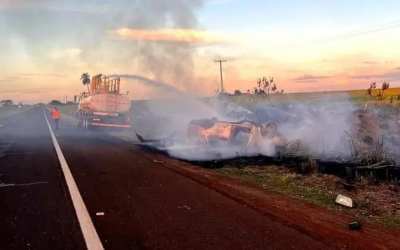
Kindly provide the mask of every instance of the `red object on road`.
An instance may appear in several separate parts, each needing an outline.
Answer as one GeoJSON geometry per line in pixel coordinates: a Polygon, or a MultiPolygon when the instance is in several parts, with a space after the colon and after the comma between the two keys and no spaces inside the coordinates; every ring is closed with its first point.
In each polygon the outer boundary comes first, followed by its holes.
{"type": "Polygon", "coordinates": [[[55,107],[55,108],[52,109],[51,114],[52,118],[55,120],[59,119],[61,118],[61,114],[59,110],[55,107]]]}

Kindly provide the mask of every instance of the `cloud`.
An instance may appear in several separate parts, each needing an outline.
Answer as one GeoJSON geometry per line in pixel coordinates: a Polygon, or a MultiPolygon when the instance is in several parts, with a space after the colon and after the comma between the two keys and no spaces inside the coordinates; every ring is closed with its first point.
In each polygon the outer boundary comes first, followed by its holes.
{"type": "Polygon", "coordinates": [[[4,94],[39,94],[44,92],[53,91],[57,90],[57,88],[30,88],[20,89],[16,88],[18,89],[7,89],[0,91],[4,94]]]}
{"type": "Polygon", "coordinates": [[[395,81],[400,80],[400,68],[397,68],[394,70],[379,74],[364,74],[354,75],[350,76],[351,79],[366,80],[376,79],[381,80],[390,80],[395,81]]]}
{"type": "Polygon", "coordinates": [[[333,77],[332,76],[316,75],[307,74],[291,79],[297,82],[302,82],[300,83],[309,82],[317,82],[317,81],[329,78],[333,77]]]}
{"type": "Polygon", "coordinates": [[[379,63],[377,61],[365,60],[367,61],[363,61],[362,63],[368,65],[375,65],[379,63]]]}
{"type": "Polygon", "coordinates": [[[26,77],[33,77],[31,78],[37,77],[41,77],[58,78],[63,78],[67,76],[65,74],[55,73],[22,73],[18,75],[21,75],[19,76],[26,77]]]}
{"type": "MultiPolygon", "coordinates": [[[[90,72],[117,73],[126,72],[132,74],[139,73],[152,78],[172,83],[182,89],[189,90],[197,86],[194,59],[197,54],[197,50],[200,45],[214,43],[220,40],[215,36],[199,29],[197,16],[204,4],[205,0],[147,0],[143,1],[121,0],[89,0],[85,1],[71,0],[0,0],[0,31],[7,35],[0,39],[0,46],[3,50],[0,62],[6,69],[1,71],[5,74],[14,74],[16,69],[41,73],[45,71],[56,72],[61,69],[70,78],[84,70],[90,72]],[[119,34],[109,34],[116,29],[124,27],[130,28],[119,34]],[[139,31],[150,31],[150,33],[144,33],[139,31]]],[[[39,76],[31,82],[45,82],[39,76]]]]}
{"type": "Polygon", "coordinates": [[[76,58],[80,56],[82,52],[82,50],[78,48],[68,48],[64,49],[55,49],[51,51],[50,52],[49,57],[52,59],[72,59],[76,58]]]}
{"type": "Polygon", "coordinates": [[[31,80],[39,78],[65,78],[66,76],[65,74],[55,73],[19,73],[11,75],[0,77],[0,82],[9,83],[13,83],[22,81],[31,80]]]}
{"type": "Polygon", "coordinates": [[[205,31],[190,29],[139,29],[123,28],[112,30],[112,34],[117,36],[118,38],[126,40],[143,41],[166,42],[174,43],[197,44],[213,44],[222,43],[223,39],[215,35],[205,31]]]}

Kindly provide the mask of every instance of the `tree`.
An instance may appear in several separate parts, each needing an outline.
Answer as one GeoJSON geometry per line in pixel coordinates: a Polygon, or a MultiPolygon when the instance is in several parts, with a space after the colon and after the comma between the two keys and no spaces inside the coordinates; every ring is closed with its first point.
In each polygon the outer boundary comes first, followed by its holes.
{"type": "Polygon", "coordinates": [[[367,91],[368,95],[373,96],[373,90],[376,89],[376,82],[372,82],[370,85],[370,86],[367,91]]]}
{"type": "MultiPolygon", "coordinates": [[[[384,92],[388,89],[390,88],[390,84],[388,82],[384,81],[382,84],[381,89],[378,89],[378,92],[376,96],[376,97],[381,99],[382,101],[384,97],[384,92]]],[[[376,90],[377,88],[377,84],[376,82],[372,82],[367,90],[368,95],[370,96],[374,96],[374,90],[376,90]]]]}
{"type": "Polygon", "coordinates": [[[261,89],[262,79],[258,79],[257,82],[258,89],[261,89]]]}
{"type": "Polygon", "coordinates": [[[274,83],[271,89],[273,93],[274,92],[277,90],[277,87],[275,83],[274,83]]]}
{"type": "Polygon", "coordinates": [[[53,105],[63,105],[63,103],[61,101],[57,100],[53,100],[48,104],[53,105]]]}
{"type": "Polygon", "coordinates": [[[238,96],[243,94],[242,93],[240,90],[235,90],[234,93],[234,95],[238,96]]]}
{"type": "Polygon", "coordinates": [[[269,80],[265,77],[263,77],[263,85],[264,91],[268,96],[270,93],[270,89],[272,84],[274,80],[275,79],[271,78],[269,80]]]}
{"type": "Polygon", "coordinates": [[[284,93],[280,91],[279,92],[277,84],[275,82],[273,77],[270,77],[269,79],[266,77],[262,77],[257,80],[257,87],[255,87],[255,89],[254,93],[257,94],[262,95],[266,95],[268,96],[273,93],[275,94],[280,93],[284,93]]]}
{"type": "Polygon", "coordinates": [[[6,100],[4,100],[0,101],[0,105],[1,104],[4,106],[12,106],[14,104],[12,100],[8,99],[6,100]]]}
{"type": "Polygon", "coordinates": [[[86,86],[87,86],[88,90],[88,92],[90,92],[89,89],[89,85],[91,81],[90,79],[90,75],[88,73],[84,73],[82,74],[80,79],[81,79],[83,85],[86,86]]]}
{"type": "Polygon", "coordinates": [[[388,82],[383,82],[382,84],[381,95],[381,99],[383,99],[385,90],[389,89],[390,85],[388,82]]]}
{"type": "Polygon", "coordinates": [[[259,78],[257,81],[257,85],[254,89],[254,94],[260,95],[265,94],[264,90],[263,89],[263,79],[259,78]]]}
{"type": "Polygon", "coordinates": [[[254,94],[257,94],[255,95],[259,94],[259,90],[256,86],[254,89],[254,94]]]}

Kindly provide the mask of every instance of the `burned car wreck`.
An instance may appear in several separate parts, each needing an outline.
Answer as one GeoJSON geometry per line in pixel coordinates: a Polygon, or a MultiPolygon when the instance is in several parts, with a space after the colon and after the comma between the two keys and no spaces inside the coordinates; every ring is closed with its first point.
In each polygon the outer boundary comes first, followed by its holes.
{"type": "Polygon", "coordinates": [[[196,150],[197,154],[190,158],[202,158],[202,153],[213,154],[213,158],[228,158],[246,155],[264,155],[269,156],[276,155],[278,151],[285,151],[288,144],[287,140],[279,133],[277,124],[272,122],[268,123],[258,123],[246,120],[237,122],[223,121],[213,118],[209,119],[203,119],[193,120],[188,124],[186,133],[182,136],[172,135],[166,138],[158,139],[146,139],[138,133],[135,134],[142,144],[166,151],[176,157],[181,158],[176,153],[178,148],[180,153],[184,152],[196,150]]]}
{"type": "Polygon", "coordinates": [[[286,140],[279,134],[276,123],[269,123],[259,124],[248,120],[237,122],[220,121],[213,117],[212,119],[208,119],[194,120],[189,123],[187,134],[188,139],[199,144],[207,144],[211,145],[220,143],[222,142],[233,145],[239,145],[247,147],[259,147],[267,140],[274,145],[278,146],[282,146],[286,144],[286,140]]]}

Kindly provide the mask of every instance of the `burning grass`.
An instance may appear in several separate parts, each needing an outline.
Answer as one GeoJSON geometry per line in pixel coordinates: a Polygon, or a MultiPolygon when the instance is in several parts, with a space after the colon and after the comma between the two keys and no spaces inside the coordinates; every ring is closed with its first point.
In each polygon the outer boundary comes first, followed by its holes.
{"type": "Polygon", "coordinates": [[[396,149],[400,143],[398,126],[400,119],[398,109],[394,107],[355,104],[348,94],[307,93],[309,94],[293,94],[261,99],[257,96],[222,96],[205,102],[198,100],[190,106],[187,100],[174,100],[172,104],[167,101],[161,104],[151,102],[133,106],[133,118],[135,130],[152,146],[165,151],[173,157],[190,161],[218,161],[236,158],[255,157],[290,158],[297,157],[332,163],[322,173],[329,173],[332,168],[341,168],[344,175],[354,179],[364,175],[374,175],[379,178],[394,179],[399,178],[399,170],[396,166],[400,160],[400,152],[396,149]],[[252,103],[236,105],[235,98],[254,99],[252,103]],[[190,114],[181,110],[182,106],[190,107],[190,114]]]}
{"type": "Polygon", "coordinates": [[[336,176],[316,173],[307,175],[300,174],[284,166],[271,165],[265,166],[252,166],[238,167],[230,165],[226,165],[225,167],[214,170],[224,175],[236,178],[247,183],[255,184],[265,190],[276,192],[292,197],[304,200],[313,204],[335,210],[344,212],[349,214],[356,218],[366,221],[370,221],[382,224],[386,227],[400,229],[400,186],[388,183],[382,183],[376,184],[365,178],[350,186],[342,179],[336,176]],[[356,202],[356,207],[352,209],[343,208],[335,204],[335,197],[339,194],[343,194],[352,198],[356,202]]]}

